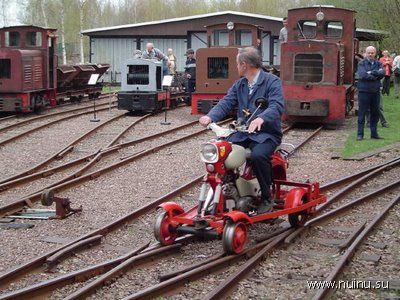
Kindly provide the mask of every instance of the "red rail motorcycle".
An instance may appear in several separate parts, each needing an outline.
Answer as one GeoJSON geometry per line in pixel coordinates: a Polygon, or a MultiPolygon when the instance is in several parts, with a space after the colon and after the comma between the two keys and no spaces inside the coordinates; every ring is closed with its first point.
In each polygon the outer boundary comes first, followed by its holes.
{"type": "Polygon", "coordinates": [[[273,211],[261,214],[257,214],[257,207],[260,202],[260,188],[257,180],[252,171],[251,161],[249,159],[251,151],[241,146],[230,143],[227,139],[232,133],[239,131],[247,131],[246,126],[234,122],[227,128],[223,128],[214,123],[207,126],[216,134],[216,138],[201,146],[201,159],[206,165],[207,175],[204,177],[197,205],[186,211],[178,204],[174,202],[166,202],[159,206],[163,211],[158,215],[154,227],[154,235],[159,242],[164,245],[172,244],[179,235],[192,234],[201,237],[209,237],[222,238],[223,248],[228,253],[239,253],[244,249],[248,234],[248,226],[254,223],[271,220],[287,214],[290,224],[295,227],[303,225],[310,214],[314,212],[317,205],[327,200],[326,196],[319,193],[319,183],[301,183],[286,181],[287,157],[288,152],[278,148],[271,158],[273,175],[272,198],[275,202],[273,211]]]}

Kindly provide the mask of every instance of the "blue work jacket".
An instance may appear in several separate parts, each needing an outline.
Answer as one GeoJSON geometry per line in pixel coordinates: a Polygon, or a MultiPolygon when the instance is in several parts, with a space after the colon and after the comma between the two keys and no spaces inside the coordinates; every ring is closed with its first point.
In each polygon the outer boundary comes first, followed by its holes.
{"type": "Polygon", "coordinates": [[[381,84],[380,80],[383,78],[385,73],[382,66],[382,63],[374,59],[372,64],[368,59],[364,59],[359,62],[357,70],[358,79],[358,83],[357,85],[358,91],[362,92],[375,93],[380,91],[381,84]],[[370,75],[367,71],[371,71],[370,75]]]}
{"type": "Polygon", "coordinates": [[[249,139],[259,143],[263,143],[270,138],[278,146],[281,142],[282,137],[281,122],[281,118],[284,108],[284,104],[282,86],[280,79],[276,76],[261,70],[259,77],[251,95],[249,95],[248,79],[244,78],[237,80],[229,90],[226,96],[218,102],[218,103],[208,114],[214,123],[221,120],[225,117],[237,106],[237,119],[241,118],[245,119],[243,109],[248,109],[252,114],[256,109],[255,102],[257,98],[262,97],[266,98],[269,104],[266,109],[259,109],[252,119],[253,120],[260,116],[264,121],[263,125],[260,131],[252,134],[240,132],[233,134],[229,140],[234,143],[243,141],[249,139]]]}

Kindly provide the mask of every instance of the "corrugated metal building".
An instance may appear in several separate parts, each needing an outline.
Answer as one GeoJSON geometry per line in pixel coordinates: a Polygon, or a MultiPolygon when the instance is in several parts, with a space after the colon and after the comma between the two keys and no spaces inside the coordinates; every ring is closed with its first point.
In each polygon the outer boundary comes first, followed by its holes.
{"type": "MultiPolygon", "coordinates": [[[[206,39],[206,31],[204,26],[228,22],[253,24],[263,28],[262,40],[263,58],[264,64],[280,64],[280,44],[278,39],[280,30],[282,27],[282,18],[268,16],[255,14],[231,11],[219,12],[164,20],[117,26],[92,29],[81,32],[90,37],[90,62],[95,63],[110,63],[112,67],[104,79],[108,81],[120,82],[121,67],[126,59],[132,57],[135,50],[144,50],[147,42],[153,42],[155,47],[166,53],[168,48],[172,48],[177,58],[177,67],[178,71],[183,71],[186,57],[184,56],[186,49],[191,48],[196,50],[207,46],[206,39]]],[[[361,40],[377,40],[377,31],[357,29],[357,37],[361,40]]]]}

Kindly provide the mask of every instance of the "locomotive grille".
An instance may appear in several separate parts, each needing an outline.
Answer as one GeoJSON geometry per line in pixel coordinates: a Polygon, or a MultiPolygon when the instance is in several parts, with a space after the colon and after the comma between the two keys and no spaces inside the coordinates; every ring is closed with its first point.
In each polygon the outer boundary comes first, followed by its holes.
{"type": "Polygon", "coordinates": [[[5,78],[10,79],[11,77],[11,60],[9,59],[0,59],[0,78],[5,78]]]}
{"type": "Polygon", "coordinates": [[[323,60],[322,55],[318,54],[298,54],[295,56],[294,73],[294,80],[300,82],[318,82],[322,81],[323,73],[323,60]]]}
{"type": "Polygon", "coordinates": [[[149,66],[147,65],[128,65],[129,70],[127,76],[127,83],[130,85],[148,85],[149,83],[149,66]]]}
{"type": "Polygon", "coordinates": [[[35,65],[34,68],[34,81],[36,82],[40,82],[41,80],[42,73],[41,72],[41,66],[39,65],[35,65]]]}
{"type": "Polygon", "coordinates": [[[28,84],[32,82],[32,67],[31,65],[28,65],[24,66],[24,83],[27,83],[28,84]]]}
{"type": "Polygon", "coordinates": [[[213,79],[215,79],[220,78],[225,79],[229,77],[229,68],[228,57],[209,57],[208,60],[208,78],[213,79]]]}

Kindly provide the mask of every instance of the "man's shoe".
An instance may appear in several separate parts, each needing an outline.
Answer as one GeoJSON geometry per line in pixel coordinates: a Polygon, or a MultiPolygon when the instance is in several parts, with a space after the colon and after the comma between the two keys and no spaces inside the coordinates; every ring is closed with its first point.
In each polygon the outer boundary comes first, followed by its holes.
{"type": "Polygon", "coordinates": [[[371,139],[384,139],[384,138],[378,135],[374,136],[371,136],[371,139]]]}
{"type": "Polygon", "coordinates": [[[269,200],[265,201],[264,201],[258,206],[257,211],[258,214],[262,214],[267,213],[272,211],[273,209],[274,204],[273,201],[269,200]]]}
{"type": "Polygon", "coordinates": [[[384,123],[383,125],[382,123],[382,127],[387,128],[389,128],[389,124],[388,123],[384,123]]]}
{"type": "Polygon", "coordinates": [[[363,136],[357,136],[357,141],[359,141],[363,140],[363,136]]]}

